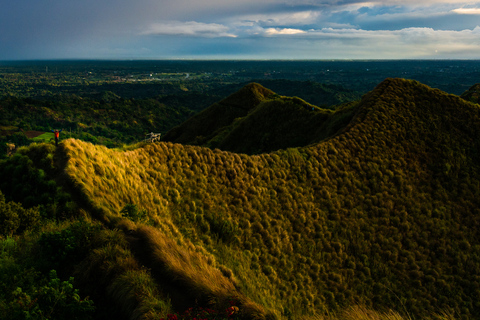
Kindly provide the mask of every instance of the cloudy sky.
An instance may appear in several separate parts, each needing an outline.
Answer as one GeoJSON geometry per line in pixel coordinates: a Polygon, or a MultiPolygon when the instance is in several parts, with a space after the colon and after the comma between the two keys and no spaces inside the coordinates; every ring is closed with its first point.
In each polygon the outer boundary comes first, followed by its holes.
{"type": "Polygon", "coordinates": [[[21,59],[229,59],[455,59],[480,59],[480,2],[474,1],[440,0],[376,0],[365,2],[354,0],[8,0],[0,2],[0,60],[21,59]]]}

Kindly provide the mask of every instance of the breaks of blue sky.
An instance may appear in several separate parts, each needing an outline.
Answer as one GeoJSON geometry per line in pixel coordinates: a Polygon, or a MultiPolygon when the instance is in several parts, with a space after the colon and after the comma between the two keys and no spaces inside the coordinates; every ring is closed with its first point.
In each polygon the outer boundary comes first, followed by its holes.
{"type": "Polygon", "coordinates": [[[474,1],[439,0],[388,0],[382,1],[330,0],[134,0],[16,0],[0,2],[0,60],[47,59],[480,59],[480,2],[474,1]]]}

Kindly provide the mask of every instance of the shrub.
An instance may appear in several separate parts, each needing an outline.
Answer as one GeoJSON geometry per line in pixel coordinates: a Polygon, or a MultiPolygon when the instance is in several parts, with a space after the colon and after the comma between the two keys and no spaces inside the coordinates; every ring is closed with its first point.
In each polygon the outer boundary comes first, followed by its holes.
{"type": "Polygon", "coordinates": [[[24,270],[24,278],[13,291],[4,293],[3,298],[0,302],[0,318],[5,319],[17,320],[30,319],[42,319],[61,320],[65,319],[84,320],[92,319],[93,312],[95,308],[92,301],[87,298],[82,299],[79,294],[79,290],[74,288],[72,276],[67,282],[59,279],[55,270],[51,270],[47,279],[38,279],[38,275],[28,270],[24,270]]]}
{"type": "Polygon", "coordinates": [[[222,214],[212,213],[208,213],[205,217],[209,224],[210,224],[210,228],[211,232],[215,233],[221,240],[227,243],[232,241],[238,233],[239,229],[238,225],[235,221],[227,219],[222,218],[222,214]]]}
{"type": "Polygon", "coordinates": [[[28,209],[24,209],[21,204],[11,201],[6,203],[4,195],[0,192],[0,235],[7,236],[11,236],[14,234],[18,234],[28,229],[38,225],[40,219],[40,215],[39,211],[37,207],[28,209]]]}
{"type": "Polygon", "coordinates": [[[82,259],[88,252],[91,243],[95,235],[100,229],[100,225],[94,225],[84,221],[79,221],[60,231],[43,233],[40,238],[39,241],[43,254],[47,260],[59,264],[66,261],[73,263],[82,259]]]}
{"type": "Polygon", "coordinates": [[[148,216],[147,211],[145,210],[139,210],[137,205],[135,204],[126,204],[120,212],[122,216],[130,219],[134,221],[140,221],[145,220],[148,216]]]}

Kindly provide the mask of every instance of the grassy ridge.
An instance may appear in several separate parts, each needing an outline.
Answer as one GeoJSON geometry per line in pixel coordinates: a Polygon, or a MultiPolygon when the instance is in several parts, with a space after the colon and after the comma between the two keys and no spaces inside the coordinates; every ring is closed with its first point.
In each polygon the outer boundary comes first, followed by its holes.
{"type": "Polygon", "coordinates": [[[181,125],[172,129],[162,138],[167,141],[174,141],[178,143],[199,144],[203,144],[207,142],[217,135],[224,127],[228,126],[237,118],[246,116],[249,112],[270,96],[274,94],[271,90],[265,88],[257,84],[253,83],[245,86],[237,92],[231,95],[225,99],[213,105],[191,118],[181,125]]]}
{"type": "MultiPolygon", "coordinates": [[[[148,144],[127,152],[111,150],[76,140],[65,140],[62,148],[68,159],[66,172],[99,215],[112,224],[119,223],[121,208],[132,203],[147,213],[149,227],[132,229],[144,231],[144,239],[153,249],[145,255],[154,261],[157,239],[167,237],[174,240],[178,251],[189,257],[197,252],[215,261],[211,268],[220,270],[225,278],[234,280],[235,285],[220,293],[214,288],[219,283],[197,274],[191,277],[185,264],[176,271],[207,296],[239,295],[279,316],[292,317],[320,314],[357,304],[377,309],[392,309],[415,316],[425,316],[444,311],[470,318],[480,312],[480,246],[478,242],[480,185],[479,162],[480,111],[479,106],[412,81],[388,79],[363,98],[357,107],[354,119],[342,133],[316,145],[254,156],[170,143],[148,144]]],[[[152,263],[153,271],[164,268],[152,263]]]]}
{"type": "Polygon", "coordinates": [[[298,98],[279,97],[263,103],[245,117],[237,120],[222,134],[217,136],[205,145],[211,148],[217,147],[223,150],[251,154],[256,154],[294,147],[310,145],[332,136],[349,123],[353,115],[357,103],[350,103],[343,106],[334,112],[329,110],[321,109],[309,104],[298,98]]]}
{"type": "Polygon", "coordinates": [[[479,103],[480,101],[480,84],[476,84],[470,88],[461,95],[462,98],[468,101],[475,103],[479,103]]]}
{"type": "MultiPolygon", "coordinates": [[[[355,101],[361,98],[362,94],[337,85],[322,83],[311,81],[296,81],[284,79],[273,80],[261,79],[253,79],[249,81],[249,83],[254,82],[263,86],[282,96],[298,97],[321,108],[332,109],[337,105],[350,101],[355,101]]],[[[235,84],[224,86],[223,88],[215,90],[215,92],[226,97],[232,93],[241,89],[246,83],[235,84]]]]}
{"type": "Polygon", "coordinates": [[[350,121],[357,103],[348,103],[338,107],[334,111],[330,109],[323,109],[308,103],[297,97],[287,97],[278,95],[256,83],[251,83],[222,101],[213,105],[167,133],[162,140],[178,143],[206,146],[212,149],[216,148],[239,153],[256,154],[294,147],[303,146],[318,142],[334,134],[350,121]]]}

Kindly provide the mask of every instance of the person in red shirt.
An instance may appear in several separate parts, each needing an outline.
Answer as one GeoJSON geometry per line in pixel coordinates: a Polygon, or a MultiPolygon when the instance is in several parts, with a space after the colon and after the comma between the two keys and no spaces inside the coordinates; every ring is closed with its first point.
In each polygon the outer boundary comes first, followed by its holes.
{"type": "Polygon", "coordinates": [[[57,130],[59,129],[54,129],[56,130],[49,130],[54,133],[55,141],[55,145],[58,146],[59,136],[60,132],[64,129],[57,130]]]}

